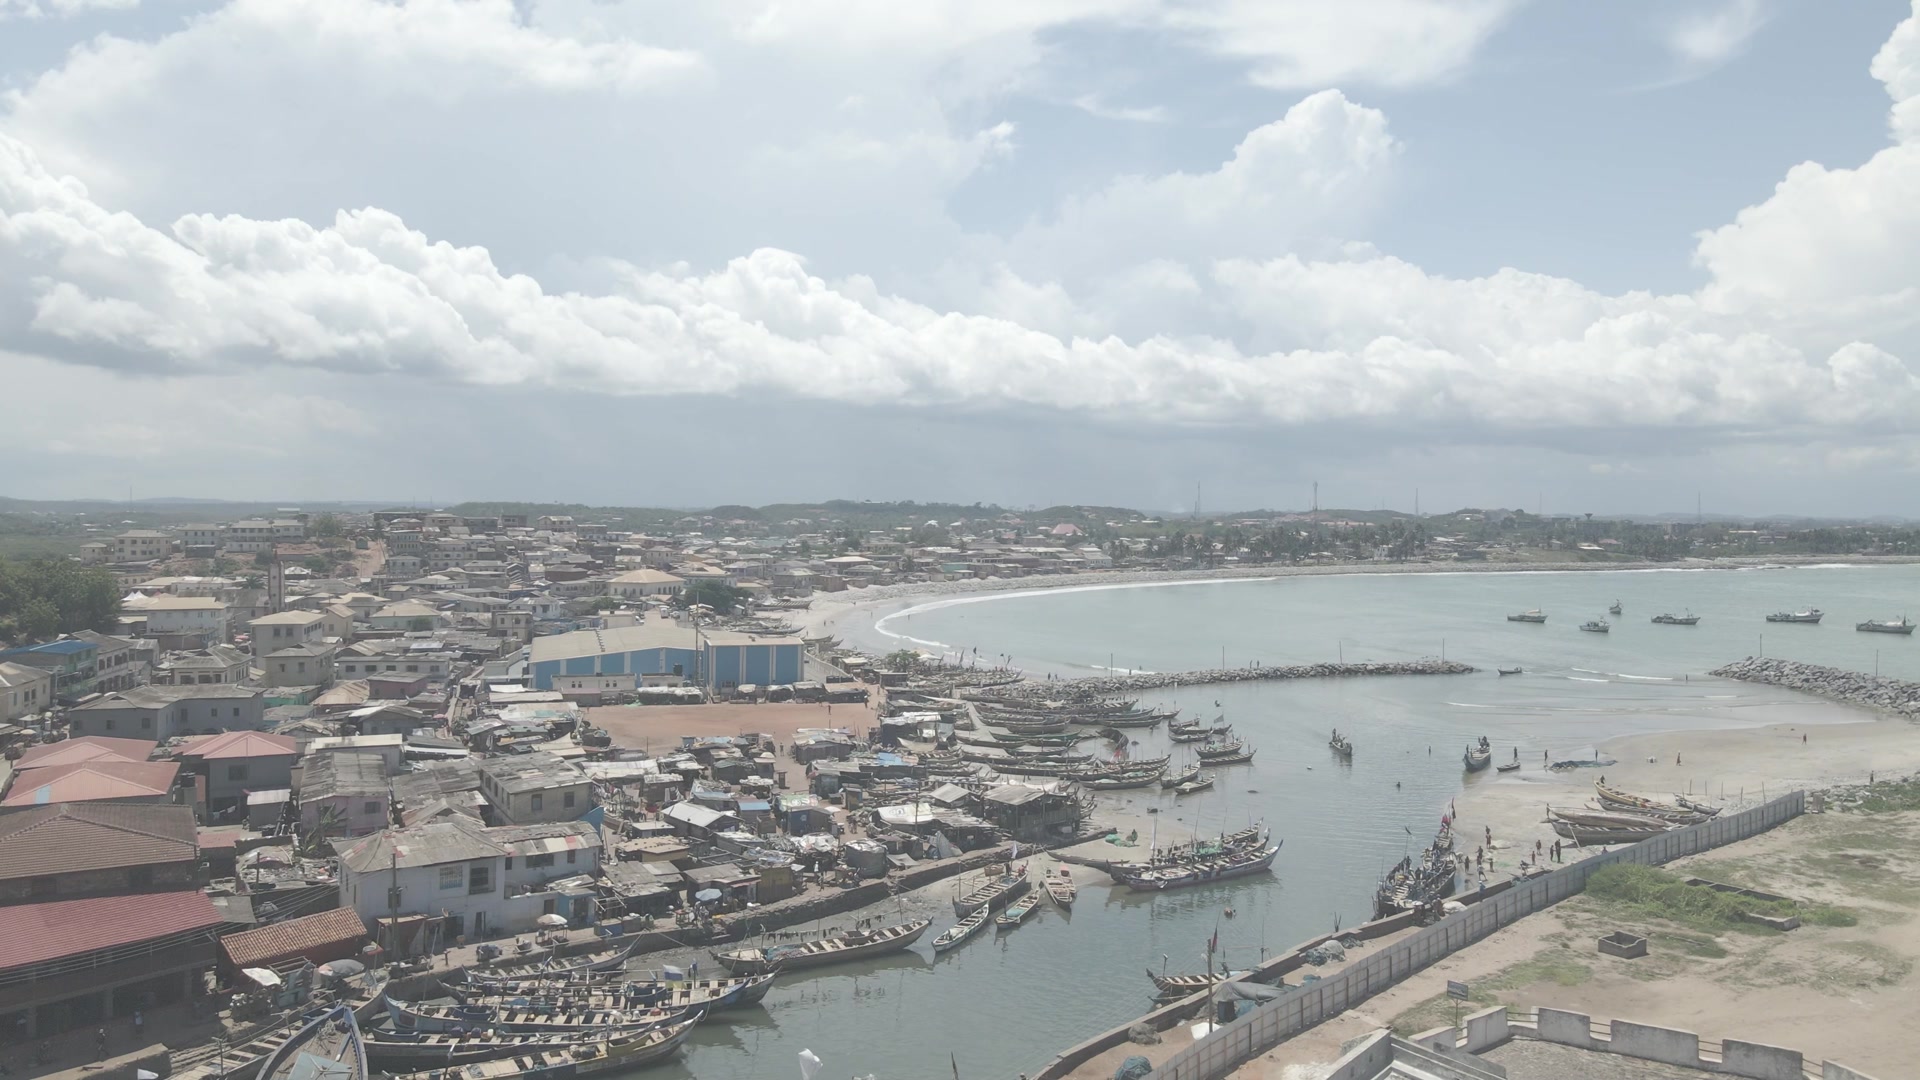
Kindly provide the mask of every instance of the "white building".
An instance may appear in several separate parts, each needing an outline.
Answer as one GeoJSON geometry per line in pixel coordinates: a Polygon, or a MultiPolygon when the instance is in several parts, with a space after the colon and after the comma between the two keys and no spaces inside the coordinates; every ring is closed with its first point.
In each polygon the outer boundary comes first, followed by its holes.
{"type": "Polygon", "coordinates": [[[369,927],[381,920],[412,915],[446,917],[449,937],[463,935],[470,940],[535,930],[540,915],[559,913],[579,927],[594,922],[594,897],[591,885],[554,889],[553,883],[562,879],[598,876],[601,857],[599,834],[592,825],[580,822],[488,828],[461,816],[412,827],[375,833],[344,849],[340,858],[340,903],[357,911],[369,927]]]}
{"type": "Polygon", "coordinates": [[[257,659],[287,648],[320,643],[325,637],[327,617],[317,611],[291,610],[268,615],[251,621],[249,625],[253,655],[257,659]]]}
{"type": "Polygon", "coordinates": [[[216,598],[205,596],[178,596],[166,594],[123,603],[126,612],[145,616],[148,636],[205,633],[211,633],[216,641],[224,640],[228,634],[229,616],[227,605],[216,598]]]}
{"type": "Polygon", "coordinates": [[[112,537],[112,558],[114,562],[134,562],[149,561],[167,557],[171,551],[171,538],[165,533],[148,530],[132,530],[112,537]]]}
{"type": "Polygon", "coordinates": [[[685,580],[673,574],[651,569],[639,569],[620,574],[608,580],[606,595],[628,599],[656,596],[668,596],[677,594],[684,588],[685,580]]]}
{"type": "Polygon", "coordinates": [[[26,715],[43,710],[53,702],[53,677],[50,671],[0,660],[0,722],[10,722],[26,715]]]}

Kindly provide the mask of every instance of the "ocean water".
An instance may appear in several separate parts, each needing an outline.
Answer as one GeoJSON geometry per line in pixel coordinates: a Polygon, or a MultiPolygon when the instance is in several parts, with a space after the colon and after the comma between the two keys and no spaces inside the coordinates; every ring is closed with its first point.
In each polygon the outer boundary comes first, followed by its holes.
{"type": "MultiPolygon", "coordinates": [[[[843,639],[884,651],[904,644],[992,662],[1003,654],[1024,669],[1076,677],[1107,669],[1176,671],[1241,664],[1449,657],[1485,668],[1475,675],[1224,684],[1142,696],[1201,716],[1225,715],[1259,750],[1254,764],[1220,769],[1214,791],[1180,800],[1155,790],[1115,793],[1104,801],[1133,820],[1151,820],[1161,842],[1264,822],[1286,843],[1272,875],[1146,897],[1102,885],[1083,888],[1071,916],[1047,907],[1030,923],[934,959],[930,939],[954,920],[944,895],[900,905],[898,916],[931,915],[935,924],[912,953],[793,976],[776,985],[764,1008],[700,1026],[681,1060],[647,1073],[674,1080],[795,1077],[803,1047],[825,1060],[822,1077],[935,1078],[1007,1078],[1033,1071],[1062,1048],[1146,1011],[1152,993],[1145,970],[1200,971],[1216,931],[1227,963],[1240,968],[1332,927],[1364,921],[1383,870],[1426,839],[1464,783],[1460,752],[1482,733],[1494,741],[1497,760],[1586,757],[1597,742],[1624,734],[1783,722],[1828,722],[1851,714],[1784,691],[1712,679],[1704,671],[1755,652],[1920,679],[1920,640],[1855,632],[1855,621],[1920,612],[1920,566],[1732,571],[1324,576],[902,601],[848,614],[834,629],[843,639]],[[1819,626],[1764,623],[1766,612],[1812,606],[1829,612],[1819,626]],[[1331,727],[1352,734],[1357,750],[1351,765],[1334,760],[1325,743],[1331,727]],[[1651,625],[1661,611],[1703,615],[1695,628],[1651,625]],[[1550,615],[1546,625],[1508,623],[1503,616],[1534,607],[1550,615]],[[1579,632],[1582,620],[1607,617],[1611,634],[1579,632]],[[1605,615],[1616,598],[1624,615],[1605,615]]],[[[1164,754],[1170,746],[1160,731],[1140,734],[1139,754],[1164,754]]],[[[1714,777],[1704,770],[1687,781],[1711,791],[1714,777]]]]}

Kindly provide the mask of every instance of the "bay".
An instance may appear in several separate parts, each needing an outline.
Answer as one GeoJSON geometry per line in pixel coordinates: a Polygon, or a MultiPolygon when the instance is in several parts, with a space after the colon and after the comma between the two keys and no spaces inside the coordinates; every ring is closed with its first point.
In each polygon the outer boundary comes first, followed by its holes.
{"type": "MultiPolygon", "coordinates": [[[[1412,659],[1442,654],[1483,668],[1473,675],[1221,683],[1141,696],[1197,716],[1223,715],[1259,749],[1252,765],[1220,768],[1215,790],[1181,800],[1151,789],[1101,799],[1113,819],[1163,842],[1265,822],[1286,843],[1272,875],[1147,897],[1100,885],[1084,888],[1070,916],[1049,907],[1018,931],[983,937],[935,960],[928,942],[955,919],[941,888],[904,899],[888,917],[933,917],[934,925],[913,953],[783,978],[759,1014],[701,1025],[681,1059],[647,1075],[707,1080],[798,1075],[797,1054],[808,1048],[826,1061],[822,1076],[930,1077],[1007,1078],[1036,1069],[1062,1048],[1146,1011],[1152,991],[1145,970],[1201,971],[1216,931],[1228,964],[1242,968],[1318,933],[1365,920],[1383,870],[1426,840],[1465,783],[1459,755],[1470,740],[1487,734],[1500,760],[1580,757],[1613,736],[1779,722],[1818,724],[1860,715],[1781,690],[1707,678],[1705,671],[1755,652],[1920,679],[1920,641],[1854,631],[1857,620],[1898,617],[1920,593],[1920,566],[1721,571],[1329,575],[1123,588],[1062,589],[888,602],[841,618],[833,632],[877,652],[907,645],[991,662],[1003,653],[1028,672],[1076,676],[1118,670],[1182,671],[1228,665],[1412,659]],[[1813,605],[1830,613],[1820,626],[1764,623],[1765,613],[1813,605]],[[1334,759],[1325,742],[1336,726],[1357,745],[1351,765],[1334,759]],[[1694,628],[1650,624],[1661,611],[1702,615],[1694,628]],[[1508,623],[1504,616],[1535,607],[1550,615],[1545,625],[1508,623]],[[1611,634],[1581,633],[1579,622],[1609,617],[1611,634]],[[1525,674],[1501,678],[1493,669],[1514,666],[1525,674]],[[1625,614],[1605,614],[1617,598],[1625,614]]],[[[1180,753],[1157,731],[1140,734],[1139,754],[1180,753]]],[[[1708,768],[1685,770],[1681,783],[1714,794],[1715,777],[1708,768]]]]}

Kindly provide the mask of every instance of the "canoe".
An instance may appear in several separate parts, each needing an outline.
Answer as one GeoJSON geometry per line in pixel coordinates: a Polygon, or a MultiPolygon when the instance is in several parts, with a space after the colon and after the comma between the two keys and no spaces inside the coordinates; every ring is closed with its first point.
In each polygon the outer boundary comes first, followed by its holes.
{"type": "Polygon", "coordinates": [[[1038,909],[1040,902],[1040,896],[1030,894],[1018,900],[995,918],[996,929],[1009,930],[1017,927],[1038,909]]]}
{"type": "Polygon", "coordinates": [[[679,1024],[640,1032],[621,1033],[601,1039],[530,1048],[520,1053],[452,1068],[435,1068],[409,1073],[388,1074],[390,1080],[556,1080],[618,1070],[622,1071],[662,1061],[675,1053],[686,1040],[696,1024],[691,1020],[679,1024]]]}
{"type": "Polygon", "coordinates": [[[494,1007],[476,1004],[444,1006],[401,1003],[388,996],[384,1002],[395,1029],[428,1033],[463,1031],[494,1031],[506,1034],[574,1034],[578,1036],[609,1029],[630,1029],[664,1026],[683,1021],[691,1012],[701,1012],[705,1009],[671,1009],[641,1007],[629,1009],[609,1008],[575,1011],[532,1004],[494,1007]]]}
{"type": "Polygon", "coordinates": [[[1161,778],[1160,784],[1163,789],[1173,789],[1182,784],[1198,778],[1201,773],[1201,766],[1196,763],[1176,773],[1172,773],[1161,778]]]}
{"type": "Polygon", "coordinates": [[[1272,845],[1255,852],[1238,852],[1185,864],[1162,867],[1137,874],[1122,875],[1121,882],[1132,889],[1142,891],[1161,891],[1217,882],[1268,871],[1280,850],[1279,845],[1272,845]]]}
{"type": "Polygon", "coordinates": [[[623,967],[637,944],[637,940],[622,947],[611,948],[576,956],[563,958],[551,956],[542,961],[497,966],[467,971],[466,978],[472,982],[494,982],[523,980],[529,978],[563,977],[571,974],[615,970],[623,967]]]}
{"type": "Polygon", "coordinates": [[[994,917],[991,910],[983,906],[964,918],[935,938],[931,945],[937,954],[957,947],[980,932],[994,917]]]}
{"type": "Polygon", "coordinates": [[[1193,794],[1210,789],[1214,786],[1214,776],[1210,773],[1204,773],[1195,779],[1179,785],[1175,790],[1176,796],[1181,796],[1193,794]]]}
{"type": "Polygon", "coordinates": [[[522,982],[491,985],[479,988],[448,984],[446,989],[458,1000],[466,1004],[493,1007],[538,1007],[568,1011],[637,1007],[670,1008],[704,1007],[714,1011],[754,1004],[764,999],[775,977],[769,974],[751,977],[695,980],[665,979],[603,984],[522,982]]]}
{"type": "Polygon", "coordinates": [[[1058,876],[1049,876],[1044,879],[1045,890],[1057,906],[1069,909],[1077,897],[1077,887],[1073,881],[1069,871],[1062,870],[1058,876]]]}
{"type": "Polygon", "coordinates": [[[1512,762],[1504,763],[1496,767],[1496,771],[1503,773],[1513,772],[1521,769],[1521,762],[1512,762]]]}
{"type": "Polygon", "coordinates": [[[364,1080],[368,1076],[367,1051],[352,1008],[346,1004],[331,1008],[305,1025],[263,1061],[257,1074],[258,1080],[364,1080]]]}
{"type": "Polygon", "coordinates": [[[1030,885],[1026,871],[1026,865],[1022,866],[1003,875],[986,879],[980,886],[953,901],[956,916],[963,918],[981,909],[995,911],[1026,892],[1030,885]]]}
{"type": "Polygon", "coordinates": [[[735,975],[751,975],[819,966],[907,949],[919,939],[930,925],[930,920],[920,919],[872,930],[861,930],[801,943],[735,950],[715,954],[718,961],[735,975]]]}
{"type": "Polygon", "coordinates": [[[494,1059],[551,1047],[563,1047],[582,1041],[578,1035],[473,1033],[469,1034],[373,1031],[365,1035],[366,1052],[370,1060],[386,1065],[449,1066],[494,1059]]]}

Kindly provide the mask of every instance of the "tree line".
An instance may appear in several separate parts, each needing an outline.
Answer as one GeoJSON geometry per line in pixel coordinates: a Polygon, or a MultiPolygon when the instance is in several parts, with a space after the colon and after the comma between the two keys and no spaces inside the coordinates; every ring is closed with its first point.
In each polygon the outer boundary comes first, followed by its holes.
{"type": "Polygon", "coordinates": [[[102,569],[84,567],[65,559],[41,559],[15,562],[0,557],[0,642],[19,644],[35,642],[86,629],[104,632],[112,629],[119,609],[120,592],[112,575],[102,569]]]}

